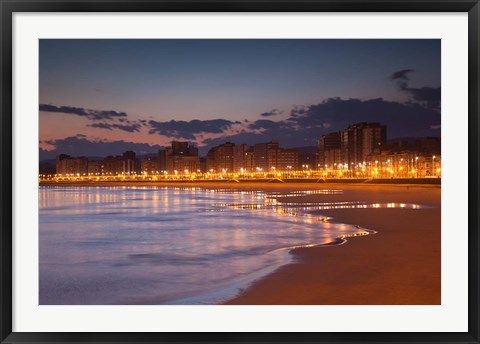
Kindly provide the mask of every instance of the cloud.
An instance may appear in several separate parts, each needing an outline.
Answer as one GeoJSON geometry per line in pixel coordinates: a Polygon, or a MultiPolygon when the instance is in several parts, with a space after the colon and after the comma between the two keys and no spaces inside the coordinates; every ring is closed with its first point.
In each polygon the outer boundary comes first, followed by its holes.
{"type": "Polygon", "coordinates": [[[106,129],[108,130],[117,129],[128,132],[139,132],[140,127],[141,129],[141,124],[136,123],[132,124],[119,124],[99,123],[93,123],[86,126],[97,128],[106,129]]]}
{"type": "Polygon", "coordinates": [[[117,112],[113,110],[96,110],[66,106],[56,106],[48,104],[39,104],[39,110],[44,112],[63,113],[67,114],[71,114],[84,117],[90,120],[113,120],[118,118],[127,117],[127,114],[123,112],[117,112]]]}
{"type": "Polygon", "coordinates": [[[247,127],[250,129],[270,129],[279,128],[286,123],[284,121],[276,122],[269,120],[258,120],[253,123],[252,123],[247,127]]]}
{"type": "Polygon", "coordinates": [[[74,156],[104,157],[110,155],[119,155],[128,150],[132,150],[139,154],[146,154],[157,153],[159,149],[164,148],[159,145],[152,145],[144,143],[140,143],[130,142],[122,140],[112,141],[90,140],[79,134],[75,136],[69,137],[63,139],[49,140],[45,140],[45,143],[54,148],[50,150],[40,149],[40,160],[51,159],[55,158],[57,154],[66,154],[74,156]]]}
{"type": "MultiPolygon", "coordinates": [[[[172,140],[191,141],[198,146],[202,155],[213,146],[229,141],[240,144],[245,143],[250,145],[275,139],[279,140],[283,147],[315,146],[319,137],[328,133],[343,130],[350,125],[361,122],[377,122],[387,125],[387,138],[440,135],[440,88],[425,87],[415,88],[409,86],[409,75],[414,70],[404,69],[394,73],[389,77],[396,82],[401,91],[408,93],[411,99],[406,102],[390,101],[380,98],[363,100],[355,99],[329,98],[319,103],[310,105],[294,105],[290,111],[287,119],[272,120],[274,116],[284,112],[276,109],[259,115],[259,120],[232,121],[224,119],[180,121],[174,120],[162,122],[151,119],[128,120],[126,113],[120,112],[87,110],[82,108],[60,107],[49,105],[40,105],[41,111],[64,112],[86,117],[97,122],[88,124],[88,127],[98,128],[112,131],[119,130],[137,135],[135,140],[142,140],[142,136],[145,131],[152,135],[157,135],[154,142],[166,145],[172,140]],[[99,122],[100,117],[105,120],[99,122]]],[[[102,153],[91,147],[98,145],[105,151],[128,150],[128,144],[124,141],[109,142],[96,140],[88,140],[84,135],[58,140],[43,140],[42,147],[47,149],[78,156],[76,144],[84,154],[105,155],[118,153],[102,153]]],[[[144,150],[152,146],[144,143],[144,150]]],[[[132,149],[140,144],[132,144],[132,149]]]]}
{"type": "Polygon", "coordinates": [[[419,136],[426,136],[431,124],[440,121],[440,112],[435,109],[425,107],[420,104],[411,102],[403,103],[385,100],[381,98],[367,100],[353,99],[330,98],[320,103],[310,106],[295,114],[287,120],[291,123],[308,137],[308,132],[313,129],[318,132],[332,131],[341,130],[352,124],[365,121],[372,122],[379,122],[388,125],[389,137],[403,136],[408,133],[419,136]]]}
{"type": "Polygon", "coordinates": [[[309,106],[304,106],[294,105],[291,110],[290,113],[290,117],[295,117],[299,116],[303,114],[307,111],[308,107],[309,106]]]}
{"type": "Polygon", "coordinates": [[[239,122],[237,121],[231,125],[228,129],[218,132],[213,133],[211,132],[202,132],[193,134],[195,139],[191,141],[196,143],[199,148],[206,146],[209,141],[216,139],[223,139],[223,138],[245,133],[250,133],[254,135],[258,135],[262,133],[265,129],[261,128],[255,129],[251,129],[247,123],[243,122],[239,122]]]}
{"type": "Polygon", "coordinates": [[[394,72],[389,78],[395,82],[400,90],[408,94],[410,98],[424,105],[429,108],[440,110],[441,94],[441,87],[432,87],[426,86],[419,88],[410,87],[409,84],[410,79],[407,75],[415,71],[411,69],[405,69],[394,72]]]}
{"type": "Polygon", "coordinates": [[[283,111],[277,109],[273,109],[273,110],[260,114],[260,116],[264,117],[268,117],[275,116],[279,115],[283,113],[283,111]]]}
{"type": "MultiPolygon", "coordinates": [[[[236,144],[245,144],[252,145],[256,143],[265,142],[269,142],[267,141],[271,140],[261,134],[254,132],[244,132],[240,133],[218,138],[208,139],[204,141],[204,146],[199,148],[200,154],[205,154],[211,147],[227,142],[232,142],[236,144]]],[[[281,141],[281,145],[284,146],[285,142],[281,141]]]]}
{"type": "Polygon", "coordinates": [[[414,70],[412,69],[402,69],[404,70],[400,70],[393,73],[390,77],[391,80],[409,80],[408,76],[406,76],[410,73],[414,72],[414,70]]]}
{"type": "Polygon", "coordinates": [[[441,99],[441,87],[434,88],[436,87],[425,87],[417,88],[405,87],[401,89],[409,94],[410,94],[411,98],[418,102],[423,103],[428,107],[434,109],[440,109],[441,99]]]}
{"type": "Polygon", "coordinates": [[[239,144],[246,143],[251,145],[255,143],[266,142],[273,139],[278,139],[283,147],[315,146],[319,137],[331,132],[343,130],[350,125],[361,122],[377,122],[387,125],[387,134],[389,138],[412,136],[431,136],[438,135],[438,130],[430,124],[440,122],[440,112],[413,102],[403,103],[385,100],[381,98],[368,100],[354,99],[329,98],[320,103],[307,106],[298,106],[292,109],[291,115],[288,119],[280,121],[263,120],[247,123],[245,130],[225,136],[220,135],[214,138],[202,139],[200,152],[204,152],[210,147],[229,141],[239,144]]]}
{"type": "Polygon", "coordinates": [[[181,121],[172,120],[168,122],[158,122],[153,120],[147,121],[150,127],[149,134],[157,134],[169,137],[188,139],[192,140],[195,139],[195,134],[204,133],[221,133],[230,128],[233,124],[240,123],[222,119],[216,119],[214,120],[203,120],[181,121]]]}

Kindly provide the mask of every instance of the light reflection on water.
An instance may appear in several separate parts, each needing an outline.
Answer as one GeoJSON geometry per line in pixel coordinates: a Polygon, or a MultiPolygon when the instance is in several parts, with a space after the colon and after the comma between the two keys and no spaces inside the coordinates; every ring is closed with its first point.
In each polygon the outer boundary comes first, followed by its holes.
{"type": "MultiPolygon", "coordinates": [[[[367,234],[366,230],[353,226],[328,222],[326,217],[307,213],[307,211],[346,207],[376,206],[351,202],[306,204],[282,203],[271,197],[300,196],[308,192],[298,192],[287,195],[257,192],[222,190],[213,191],[195,188],[111,187],[41,187],[39,192],[40,228],[40,304],[142,304],[215,303],[237,291],[239,287],[289,261],[290,257],[281,249],[332,242],[338,237],[367,234]]],[[[315,190],[307,193],[328,194],[331,190],[315,190]]]]}

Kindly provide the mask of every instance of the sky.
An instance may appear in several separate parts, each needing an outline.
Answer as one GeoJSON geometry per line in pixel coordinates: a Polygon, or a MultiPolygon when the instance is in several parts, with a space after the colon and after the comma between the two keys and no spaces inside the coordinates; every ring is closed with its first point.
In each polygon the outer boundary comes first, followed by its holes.
{"type": "Polygon", "coordinates": [[[139,154],[154,153],[174,140],[189,141],[198,146],[202,156],[210,147],[226,142],[252,144],[277,139],[283,147],[315,146],[318,138],[327,133],[344,129],[349,125],[360,122],[379,122],[387,125],[388,139],[403,137],[440,136],[441,40],[408,39],[403,40],[247,39],[197,39],[117,40],[41,39],[39,45],[39,74],[40,160],[54,158],[56,154],[95,156],[117,155],[126,150],[134,150],[139,154]]]}

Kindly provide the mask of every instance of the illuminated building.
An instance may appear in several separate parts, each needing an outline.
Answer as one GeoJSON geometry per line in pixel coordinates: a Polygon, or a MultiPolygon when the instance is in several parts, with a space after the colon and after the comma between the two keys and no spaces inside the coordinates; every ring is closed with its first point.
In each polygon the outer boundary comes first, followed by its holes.
{"type": "Polygon", "coordinates": [[[122,171],[120,171],[124,174],[131,175],[137,173],[137,170],[139,170],[139,165],[136,159],[136,155],[135,152],[131,151],[127,151],[122,154],[122,171]]]}
{"type": "Polygon", "coordinates": [[[297,167],[299,163],[299,154],[297,149],[295,148],[279,148],[278,150],[276,170],[279,171],[284,171],[295,170],[297,167]]]}
{"type": "Polygon", "coordinates": [[[274,140],[266,143],[261,143],[253,145],[253,161],[255,170],[260,171],[283,171],[294,170],[298,167],[299,161],[299,154],[297,148],[280,148],[278,141],[274,140]]]}
{"type": "Polygon", "coordinates": [[[234,162],[233,171],[238,172],[250,172],[254,170],[253,163],[253,152],[251,147],[245,144],[241,144],[234,147],[234,162]]]}
{"type": "Polygon", "coordinates": [[[160,150],[158,156],[159,166],[159,170],[172,174],[182,174],[196,172],[200,169],[200,159],[198,155],[198,149],[189,143],[187,142],[173,141],[170,148],[164,150],[160,150]]]}
{"type": "Polygon", "coordinates": [[[334,132],[323,136],[318,140],[318,145],[317,168],[323,169],[327,166],[333,166],[333,164],[337,164],[341,163],[341,132],[334,132]]]}
{"type": "Polygon", "coordinates": [[[386,126],[378,123],[368,123],[364,122],[355,124],[342,131],[341,136],[342,164],[349,166],[357,165],[366,160],[367,156],[373,153],[378,153],[382,147],[386,144],[386,133],[387,129],[386,126]]]}
{"type": "Polygon", "coordinates": [[[168,149],[162,149],[158,151],[158,167],[159,171],[163,173],[163,172],[167,170],[167,155],[171,155],[172,151],[171,148],[166,148],[168,149]]]}
{"type": "Polygon", "coordinates": [[[151,158],[145,158],[141,160],[141,173],[144,174],[156,174],[159,169],[158,162],[158,158],[153,158],[149,157],[151,158]]]}
{"type": "Polygon", "coordinates": [[[254,145],[253,149],[253,153],[254,165],[257,170],[262,171],[270,171],[272,167],[276,168],[278,159],[278,152],[279,144],[277,140],[273,140],[267,143],[259,143],[254,145]]]}
{"type": "Polygon", "coordinates": [[[103,159],[101,167],[101,174],[104,175],[118,175],[122,173],[123,169],[123,162],[121,157],[119,156],[107,156],[107,157],[103,159]]]}
{"type": "Polygon", "coordinates": [[[102,165],[101,161],[95,161],[89,160],[87,170],[88,168],[88,175],[99,175],[101,172],[101,165],[102,165]]]}
{"type": "Polygon", "coordinates": [[[211,148],[207,154],[206,159],[206,167],[207,171],[224,172],[234,172],[234,166],[235,144],[229,142],[211,148]]]}
{"type": "Polygon", "coordinates": [[[88,173],[88,159],[85,157],[73,157],[63,154],[61,154],[56,156],[56,174],[66,175],[71,174],[80,174],[82,175],[88,173]]]}

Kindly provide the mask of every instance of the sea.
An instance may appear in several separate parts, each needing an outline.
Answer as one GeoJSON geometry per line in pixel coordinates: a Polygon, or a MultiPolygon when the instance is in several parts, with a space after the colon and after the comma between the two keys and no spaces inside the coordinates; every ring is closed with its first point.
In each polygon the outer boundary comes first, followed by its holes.
{"type": "Polygon", "coordinates": [[[134,187],[41,186],[39,192],[39,305],[167,305],[220,304],[243,291],[256,280],[295,259],[290,253],[293,248],[344,242],[346,237],[374,233],[356,225],[337,223],[320,213],[322,209],[343,208],[390,207],[395,205],[368,204],[361,202],[331,202],[307,203],[289,202],[292,196],[341,193],[341,190],[317,190],[290,192],[241,191],[229,189],[207,189],[195,187],[134,187]]]}

